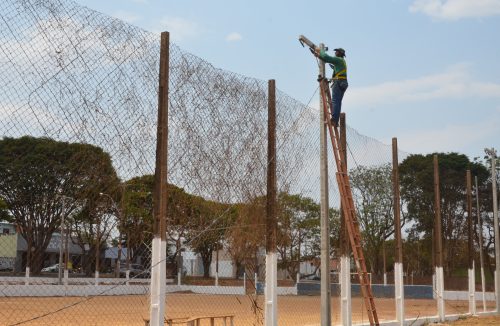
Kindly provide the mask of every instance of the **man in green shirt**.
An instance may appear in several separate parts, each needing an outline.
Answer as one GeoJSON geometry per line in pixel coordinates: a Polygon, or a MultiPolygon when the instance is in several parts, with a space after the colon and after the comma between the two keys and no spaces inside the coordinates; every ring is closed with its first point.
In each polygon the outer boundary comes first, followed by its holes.
{"type": "Polygon", "coordinates": [[[345,59],[345,50],[341,48],[334,49],[335,53],[335,57],[328,55],[325,50],[320,50],[318,47],[316,50],[316,54],[319,58],[325,62],[330,64],[333,69],[332,84],[332,108],[331,112],[332,116],[331,120],[332,124],[336,127],[339,121],[341,110],[342,100],[345,92],[348,87],[347,76],[347,65],[345,59]]]}

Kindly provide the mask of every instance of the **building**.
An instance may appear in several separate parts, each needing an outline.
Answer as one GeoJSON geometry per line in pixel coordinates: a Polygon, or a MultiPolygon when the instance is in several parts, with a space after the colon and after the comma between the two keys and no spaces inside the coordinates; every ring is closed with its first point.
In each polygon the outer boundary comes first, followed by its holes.
{"type": "MultiPolygon", "coordinates": [[[[8,270],[16,272],[24,272],[26,266],[27,254],[27,242],[20,234],[16,232],[16,228],[13,224],[9,223],[0,222],[0,251],[0,270],[8,270]]],[[[42,267],[47,267],[58,263],[61,243],[61,235],[58,233],[53,233],[49,243],[46,249],[42,264],[42,267]]],[[[76,239],[68,240],[68,254],[70,262],[80,262],[83,252],[80,246],[76,244],[76,239]]]]}

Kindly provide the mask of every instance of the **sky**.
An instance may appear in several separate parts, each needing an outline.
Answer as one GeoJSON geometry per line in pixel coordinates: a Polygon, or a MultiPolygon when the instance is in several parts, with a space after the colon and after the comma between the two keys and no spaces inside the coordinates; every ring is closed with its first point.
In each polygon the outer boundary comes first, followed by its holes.
{"type": "Polygon", "coordinates": [[[211,63],[216,67],[263,80],[275,79],[278,88],[305,104],[320,106],[317,91],[317,63],[308,50],[301,47],[297,37],[302,34],[317,44],[323,43],[330,48],[343,47],[347,55],[349,86],[344,98],[342,111],[346,113],[348,125],[362,133],[390,145],[392,137],[397,137],[400,149],[410,153],[455,152],[467,154],[471,158],[484,156],[484,147],[500,149],[500,0],[342,0],[273,0],[231,0],[75,0],[79,4],[120,19],[152,32],[169,31],[173,42],[183,49],[211,63]]]}

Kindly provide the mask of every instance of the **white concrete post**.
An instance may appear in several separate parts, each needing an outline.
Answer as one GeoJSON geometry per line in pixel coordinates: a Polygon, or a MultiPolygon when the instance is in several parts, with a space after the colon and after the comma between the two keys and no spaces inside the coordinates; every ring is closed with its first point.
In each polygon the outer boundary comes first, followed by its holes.
{"type": "Polygon", "coordinates": [[[69,273],[68,269],[65,269],[64,272],[64,285],[67,286],[68,284],[69,273]]]}
{"type": "Polygon", "coordinates": [[[245,291],[243,291],[246,295],[246,271],[243,276],[243,290],[245,291]]]}
{"type": "Polygon", "coordinates": [[[215,275],[215,286],[218,286],[219,284],[218,276],[218,272],[216,272],[215,275]]]}
{"type": "Polygon", "coordinates": [[[182,275],[180,270],[178,270],[178,274],[177,283],[178,286],[181,286],[181,279],[182,275]]]}
{"type": "Polygon", "coordinates": [[[482,296],[483,308],[483,312],[486,312],[486,304],[485,287],[485,280],[484,269],[481,265],[481,274],[482,292],[482,296]]]}
{"type": "Polygon", "coordinates": [[[255,295],[259,294],[258,293],[258,288],[257,290],[258,284],[258,277],[257,273],[254,273],[254,281],[255,291],[255,295]]]}
{"type": "Polygon", "coordinates": [[[350,267],[350,257],[345,255],[341,256],[340,276],[341,296],[341,324],[345,326],[350,326],[352,323],[352,311],[351,290],[350,267]]]}
{"type": "Polygon", "coordinates": [[[395,263],[394,270],[395,276],[394,274],[395,280],[394,278],[395,286],[395,293],[396,315],[396,319],[399,325],[403,326],[405,321],[404,302],[404,291],[403,268],[403,263],[395,263]]]}
{"type": "Polygon", "coordinates": [[[130,285],[130,281],[129,283],[130,277],[130,270],[126,270],[126,284],[127,286],[130,285]]]}
{"type": "Polygon", "coordinates": [[[387,274],[388,273],[384,272],[383,277],[383,282],[384,286],[387,286],[387,274]]]}
{"type": "Polygon", "coordinates": [[[265,305],[265,326],[277,326],[277,256],[275,252],[268,252],[266,255],[266,266],[265,305]]]}
{"type": "Polygon", "coordinates": [[[99,271],[95,271],[95,286],[98,286],[99,284],[99,271]]]}
{"type": "Polygon", "coordinates": [[[25,285],[29,285],[30,271],[30,267],[26,267],[25,274],[25,285]]]}
{"type": "Polygon", "coordinates": [[[151,291],[150,318],[150,325],[155,326],[160,325],[164,325],[165,297],[165,292],[166,266],[165,262],[166,250],[166,241],[162,241],[160,237],[154,236],[152,248],[152,260],[151,291]]]}
{"type": "Polygon", "coordinates": [[[468,269],[468,280],[469,300],[469,313],[473,315],[477,315],[476,311],[475,290],[475,266],[473,261],[473,264],[472,269],[468,269]]]}
{"type": "Polygon", "coordinates": [[[444,322],[445,320],[445,316],[444,295],[444,276],[443,267],[440,267],[436,266],[436,286],[437,290],[436,295],[437,295],[437,299],[438,317],[440,322],[444,322]]]}
{"type": "Polygon", "coordinates": [[[432,278],[432,285],[433,293],[433,297],[436,298],[437,296],[436,297],[437,292],[436,275],[437,274],[433,273],[432,278]]]}

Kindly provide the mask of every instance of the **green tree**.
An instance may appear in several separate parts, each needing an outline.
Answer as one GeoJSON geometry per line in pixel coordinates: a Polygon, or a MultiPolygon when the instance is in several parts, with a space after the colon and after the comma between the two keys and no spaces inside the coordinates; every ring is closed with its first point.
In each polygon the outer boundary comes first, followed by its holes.
{"type": "Polygon", "coordinates": [[[12,217],[9,212],[7,204],[0,198],[0,221],[13,222],[12,217]]]}
{"type": "MultiPolygon", "coordinates": [[[[277,244],[277,251],[279,255],[279,267],[285,269],[292,279],[295,279],[300,267],[300,263],[320,256],[321,247],[320,220],[320,205],[310,198],[299,195],[293,195],[283,192],[278,196],[278,221],[277,244]]],[[[334,209],[329,209],[330,233],[330,243],[331,251],[330,256],[333,256],[335,246],[338,242],[339,226],[339,212],[334,209]]]]}
{"type": "Polygon", "coordinates": [[[232,218],[236,212],[234,205],[228,205],[206,200],[200,197],[193,196],[190,203],[191,213],[191,221],[189,230],[186,238],[188,246],[192,248],[195,253],[199,254],[202,260],[205,278],[210,277],[210,267],[212,260],[213,254],[220,246],[232,218]]]}
{"type": "MultiPolygon", "coordinates": [[[[139,255],[144,255],[144,250],[148,250],[146,244],[150,243],[153,237],[153,205],[154,175],[146,175],[133,178],[125,182],[123,188],[123,196],[124,208],[122,220],[120,224],[120,230],[125,236],[127,245],[129,248],[132,261],[139,255]]],[[[187,237],[188,232],[192,226],[192,220],[197,210],[193,202],[195,197],[187,193],[183,189],[171,184],[167,184],[167,258],[170,263],[175,264],[187,237]]]]}
{"type": "MultiPolygon", "coordinates": [[[[470,168],[472,175],[477,176],[481,185],[487,181],[488,172],[484,165],[477,162],[471,162],[466,155],[455,153],[438,153],[439,163],[442,229],[443,250],[446,274],[450,275],[451,271],[466,260],[466,252],[461,251],[462,242],[467,240],[465,181],[466,170],[470,168]]],[[[414,221],[413,228],[416,234],[425,239],[432,239],[433,235],[435,211],[434,202],[434,191],[433,154],[426,155],[410,155],[400,165],[401,199],[405,208],[414,221]]],[[[431,260],[426,263],[431,266],[431,260]]]]}
{"type": "Polygon", "coordinates": [[[117,180],[109,154],[105,153],[101,148],[87,144],[60,142],[47,138],[37,138],[27,136],[16,139],[12,138],[5,138],[0,141],[0,197],[6,204],[14,222],[17,226],[21,235],[27,242],[29,249],[27,253],[27,264],[35,275],[39,273],[42,267],[44,253],[49,243],[53,233],[58,231],[62,217],[68,218],[80,212],[84,206],[88,204],[88,199],[93,194],[108,190],[117,180]]]}
{"type": "Polygon", "coordinates": [[[353,195],[356,206],[362,232],[366,259],[371,269],[372,273],[379,273],[381,270],[381,257],[382,247],[385,241],[394,233],[393,212],[393,201],[391,172],[392,170],[390,164],[386,164],[381,166],[370,167],[358,166],[350,172],[353,195]]]}

